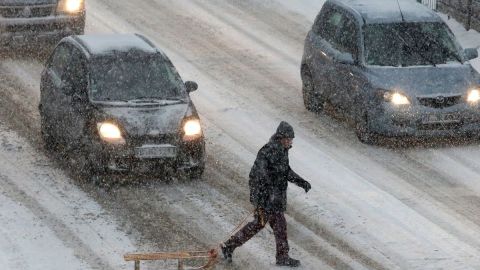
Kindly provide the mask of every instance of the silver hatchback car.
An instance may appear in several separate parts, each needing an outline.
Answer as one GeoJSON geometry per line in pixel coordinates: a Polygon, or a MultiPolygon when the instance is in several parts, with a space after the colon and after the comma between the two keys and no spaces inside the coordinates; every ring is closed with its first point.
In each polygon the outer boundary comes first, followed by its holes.
{"type": "Polygon", "coordinates": [[[447,136],[479,134],[480,128],[480,74],[474,70],[468,61],[479,56],[476,49],[462,49],[449,28],[435,12],[414,1],[405,0],[346,0],[327,0],[306,38],[301,68],[304,103],[308,110],[319,111],[323,109],[324,102],[328,102],[341,111],[355,123],[356,134],[363,143],[374,143],[378,135],[389,136],[447,136]]]}

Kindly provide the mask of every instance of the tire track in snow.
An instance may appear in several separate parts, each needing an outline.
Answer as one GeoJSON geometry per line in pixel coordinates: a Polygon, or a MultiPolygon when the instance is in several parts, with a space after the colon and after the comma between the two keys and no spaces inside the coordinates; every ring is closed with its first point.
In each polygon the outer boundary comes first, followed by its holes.
{"type": "Polygon", "coordinates": [[[2,190],[11,198],[25,207],[41,220],[62,242],[65,246],[70,248],[78,258],[86,262],[94,269],[124,269],[125,264],[122,259],[122,253],[127,250],[132,250],[133,246],[129,239],[117,230],[115,221],[105,214],[98,205],[71,183],[71,181],[56,170],[52,168],[52,164],[40,153],[33,151],[25,141],[15,133],[6,130],[0,125],[0,159],[4,162],[0,165],[2,173],[2,190]]]}
{"type": "MultiPolygon", "coordinates": [[[[92,250],[89,246],[85,244],[83,240],[73,231],[60,219],[54,214],[47,209],[43,208],[39,202],[34,198],[28,195],[16,185],[14,182],[4,175],[0,175],[0,179],[2,183],[1,189],[8,197],[17,203],[25,207],[29,210],[47,226],[49,227],[51,231],[55,233],[56,237],[61,240],[66,247],[74,251],[74,254],[79,260],[84,261],[90,266],[89,269],[99,269],[112,270],[116,269],[92,250]]],[[[25,267],[16,269],[29,269],[25,267]]]]}

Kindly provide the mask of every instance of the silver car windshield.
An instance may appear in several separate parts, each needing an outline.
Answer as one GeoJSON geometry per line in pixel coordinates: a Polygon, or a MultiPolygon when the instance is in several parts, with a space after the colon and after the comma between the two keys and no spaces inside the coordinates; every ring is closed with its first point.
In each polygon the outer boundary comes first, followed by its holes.
{"type": "Polygon", "coordinates": [[[379,24],[371,24],[365,25],[365,60],[367,65],[390,66],[408,66],[445,64],[451,62],[462,62],[452,34],[444,23],[436,22],[424,22],[422,23],[401,23],[379,24]]]}
{"type": "Polygon", "coordinates": [[[147,99],[151,100],[160,99],[185,99],[187,95],[183,82],[171,63],[159,55],[148,56],[142,55],[130,55],[125,54],[121,55],[102,56],[92,61],[91,86],[91,96],[94,101],[126,101],[142,99],[147,99]]]}

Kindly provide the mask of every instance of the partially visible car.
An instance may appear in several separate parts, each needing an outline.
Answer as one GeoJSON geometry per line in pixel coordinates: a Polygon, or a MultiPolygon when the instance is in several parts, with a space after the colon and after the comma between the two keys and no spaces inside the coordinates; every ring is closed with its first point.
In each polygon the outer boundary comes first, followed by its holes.
{"type": "Polygon", "coordinates": [[[360,140],[367,143],[375,143],[378,135],[397,137],[406,136],[427,137],[450,136],[478,136],[480,129],[480,74],[472,68],[469,61],[479,56],[476,48],[464,49],[460,46],[452,32],[438,14],[415,1],[405,0],[328,0],[322,8],[306,38],[301,70],[304,103],[307,109],[313,111],[322,111],[325,102],[329,102],[336,109],[344,112],[355,124],[355,131],[360,140]]]}
{"type": "Polygon", "coordinates": [[[8,45],[27,44],[32,41],[52,41],[57,42],[62,38],[71,35],[79,35],[84,33],[86,12],[85,9],[85,0],[0,0],[0,45],[8,45]]]}
{"type": "Polygon", "coordinates": [[[41,77],[41,99],[39,107],[41,119],[41,130],[47,149],[60,149],[83,159],[81,169],[91,176],[117,172],[162,175],[167,171],[182,172],[193,178],[201,177],[205,167],[205,140],[199,116],[189,94],[198,88],[197,83],[190,81],[184,83],[174,66],[166,55],[147,38],[138,34],[109,34],[105,35],[90,35],[70,36],[61,40],[54,50],[46,64],[41,77]]]}

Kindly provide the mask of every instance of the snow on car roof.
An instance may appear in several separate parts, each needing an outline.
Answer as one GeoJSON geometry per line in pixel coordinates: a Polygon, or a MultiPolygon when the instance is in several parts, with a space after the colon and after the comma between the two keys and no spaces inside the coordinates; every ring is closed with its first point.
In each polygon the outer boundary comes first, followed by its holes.
{"type": "Polygon", "coordinates": [[[90,34],[88,35],[83,35],[75,36],[75,40],[76,39],[88,50],[90,54],[95,55],[103,55],[112,53],[113,51],[122,52],[127,52],[131,50],[143,51],[146,53],[154,53],[158,50],[138,35],[134,34],[90,34]]]}
{"type": "Polygon", "coordinates": [[[364,19],[367,24],[372,23],[408,22],[442,22],[441,18],[432,10],[427,7],[412,0],[386,0],[330,0],[333,2],[340,3],[353,9],[360,13],[360,14],[364,19]]]}

